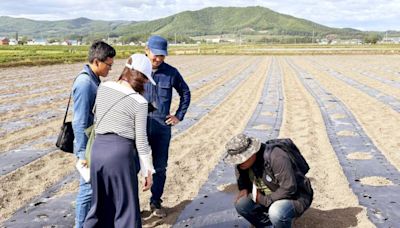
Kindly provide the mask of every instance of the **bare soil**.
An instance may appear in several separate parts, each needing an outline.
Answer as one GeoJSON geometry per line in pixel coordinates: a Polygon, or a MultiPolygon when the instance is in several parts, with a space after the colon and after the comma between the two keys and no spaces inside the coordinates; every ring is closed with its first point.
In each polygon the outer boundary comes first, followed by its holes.
{"type": "MultiPolygon", "coordinates": [[[[400,92],[398,88],[364,76],[361,72],[368,72],[384,79],[399,83],[400,56],[342,56],[274,57],[282,71],[284,99],[284,115],[279,137],[291,137],[302,151],[311,167],[309,174],[315,193],[313,204],[309,210],[295,222],[296,227],[374,227],[367,217],[365,208],[359,204],[358,200],[349,185],[327,136],[326,128],[317,103],[300,82],[294,71],[285,61],[286,57],[306,69],[329,91],[344,103],[356,118],[364,130],[383,154],[396,168],[400,170],[400,115],[389,106],[377,100],[357,89],[329,75],[321,66],[338,71],[359,82],[396,98],[400,100],[400,92]]],[[[257,67],[246,79],[230,92],[220,105],[214,108],[191,127],[173,138],[171,142],[167,179],[163,201],[169,215],[164,220],[145,219],[145,226],[171,227],[185,206],[194,198],[221,157],[225,143],[234,135],[244,130],[260,98],[270,62],[273,57],[263,56],[169,56],[166,61],[177,67],[190,85],[217,71],[226,70],[226,73],[192,91],[192,102],[195,103],[234,78],[251,64],[256,63],[257,67]]],[[[61,124],[71,85],[75,75],[81,70],[83,63],[78,64],[9,68],[0,70],[1,89],[0,94],[0,154],[21,148],[29,143],[36,142],[34,149],[43,149],[54,148],[53,144],[46,142],[44,138],[56,135],[61,124]],[[53,111],[52,117],[38,118],[47,110],[53,111]]],[[[59,152],[54,152],[21,167],[10,173],[0,176],[0,223],[6,220],[17,210],[74,170],[75,156],[59,152]]],[[[363,184],[378,186],[392,184],[379,177],[369,177],[362,180],[363,184]]],[[[106,80],[115,80],[121,71],[125,60],[117,60],[110,75],[106,80]]],[[[62,188],[58,195],[76,191],[78,186],[76,180],[62,188]]],[[[140,192],[141,208],[148,211],[149,192],[140,192]]],[[[369,155],[362,151],[349,155],[348,159],[369,159],[369,155]]],[[[233,192],[237,189],[233,186],[218,186],[223,191],[233,192]]],[[[260,129],[267,129],[271,126],[265,125],[256,126],[260,129]]],[[[179,100],[174,100],[172,107],[176,108],[179,100]]],[[[355,132],[340,132],[344,135],[351,135],[355,132]]],[[[261,115],[272,115],[267,112],[261,115]]]]}

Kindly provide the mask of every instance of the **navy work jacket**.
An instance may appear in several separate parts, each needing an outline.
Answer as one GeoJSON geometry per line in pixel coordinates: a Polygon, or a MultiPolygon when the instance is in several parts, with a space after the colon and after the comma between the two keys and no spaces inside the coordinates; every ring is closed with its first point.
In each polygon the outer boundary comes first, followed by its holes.
{"type": "Polygon", "coordinates": [[[144,96],[149,103],[155,104],[157,110],[149,113],[148,118],[156,120],[159,123],[165,126],[167,126],[165,123],[166,116],[170,114],[170,108],[172,99],[173,91],[173,87],[179,95],[180,99],[179,106],[174,115],[181,121],[183,120],[189,106],[191,97],[190,90],[188,86],[181,75],[178,70],[167,63],[163,62],[156,71],[152,73],[152,77],[156,83],[156,87],[149,82],[145,83],[145,92],[144,96]]]}

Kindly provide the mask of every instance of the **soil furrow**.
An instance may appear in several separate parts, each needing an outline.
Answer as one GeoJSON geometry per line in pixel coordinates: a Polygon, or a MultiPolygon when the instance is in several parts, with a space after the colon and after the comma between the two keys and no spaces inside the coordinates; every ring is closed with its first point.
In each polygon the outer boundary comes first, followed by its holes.
{"type": "Polygon", "coordinates": [[[347,227],[353,224],[363,224],[363,227],[373,227],[366,215],[366,209],[360,206],[356,197],[351,190],[334,151],[327,136],[326,130],[323,119],[317,104],[313,97],[308,93],[294,73],[295,70],[281,60],[282,68],[283,68],[285,101],[283,123],[281,128],[280,137],[290,137],[299,147],[309,164],[311,168],[308,175],[311,179],[315,195],[311,208],[307,211],[303,217],[298,220],[296,224],[302,227],[316,226],[325,227],[347,227]],[[341,221],[335,221],[338,216],[345,218],[341,221]]]}

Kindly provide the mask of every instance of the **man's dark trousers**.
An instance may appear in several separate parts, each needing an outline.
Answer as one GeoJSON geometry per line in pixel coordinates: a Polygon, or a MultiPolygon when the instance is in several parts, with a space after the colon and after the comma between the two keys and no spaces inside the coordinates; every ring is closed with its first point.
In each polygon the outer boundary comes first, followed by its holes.
{"type": "Polygon", "coordinates": [[[153,163],[156,173],[153,174],[153,184],[151,188],[152,195],[150,199],[150,203],[158,207],[161,203],[161,197],[163,193],[166,179],[166,171],[168,160],[168,154],[171,137],[171,127],[166,125],[160,120],[154,118],[148,118],[147,127],[147,131],[150,147],[151,145],[153,159],[153,163]]]}

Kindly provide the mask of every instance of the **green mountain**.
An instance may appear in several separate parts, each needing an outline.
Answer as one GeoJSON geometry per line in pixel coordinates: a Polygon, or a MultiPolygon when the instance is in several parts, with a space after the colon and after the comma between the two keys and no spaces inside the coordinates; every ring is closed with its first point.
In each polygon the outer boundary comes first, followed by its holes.
{"type": "Polygon", "coordinates": [[[92,20],[85,18],[78,18],[70,20],[48,21],[39,21],[21,18],[15,18],[4,16],[0,16],[0,36],[6,36],[14,38],[17,31],[19,36],[26,36],[32,38],[57,38],[76,37],[101,36],[116,35],[111,32],[119,26],[126,24],[133,24],[137,22],[117,21],[110,21],[92,20]]]}
{"type": "Polygon", "coordinates": [[[189,37],[211,35],[219,35],[230,34],[256,37],[259,41],[263,36],[266,39],[276,36],[283,37],[294,37],[300,41],[310,41],[311,38],[324,38],[328,35],[332,35],[339,38],[361,38],[367,36],[369,33],[349,28],[340,29],[324,26],[305,19],[297,18],[289,15],[281,14],[264,7],[255,6],[253,7],[214,7],[206,8],[196,11],[186,11],[160,19],[149,21],[136,22],[122,21],[106,21],[92,20],[85,18],[79,18],[72,20],[50,21],[37,21],[25,19],[6,17],[0,17],[0,36],[6,36],[13,37],[17,30],[20,36],[26,36],[34,38],[43,38],[56,37],[60,38],[71,37],[81,37],[88,40],[95,38],[100,38],[115,37],[124,42],[136,41],[140,40],[143,41],[151,34],[158,34],[163,35],[171,39],[179,37],[180,41],[190,40],[189,37]]]}
{"type": "Polygon", "coordinates": [[[180,36],[188,36],[221,35],[225,34],[256,35],[273,37],[274,36],[291,36],[315,38],[324,38],[329,34],[334,34],[339,38],[361,38],[366,35],[361,31],[349,28],[342,29],[332,28],[303,19],[294,17],[289,15],[281,14],[264,7],[255,6],[253,7],[211,7],[196,11],[185,11],[168,17],[155,20],[123,25],[118,27],[115,32],[123,36],[138,36],[141,34],[160,34],[168,37],[172,40],[177,34],[180,36]]]}
{"type": "Polygon", "coordinates": [[[213,7],[195,11],[186,11],[164,18],[152,21],[138,23],[131,25],[124,25],[120,26],[116,29],[117,33],[124,35],[129,34],[156,33],[166,35],[171,35],[177,33],[193,36],[208,35],[214,35],[243,32],[248,32],[265,31],[271,34],[299,34],[308,35],[317,32],[341,31],[340,30],[331,28],[309,21],[278,13],[266,8],[260,7],[247,7],[243,8],[235,7],[213,7]]]}

